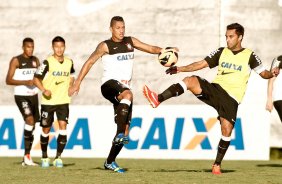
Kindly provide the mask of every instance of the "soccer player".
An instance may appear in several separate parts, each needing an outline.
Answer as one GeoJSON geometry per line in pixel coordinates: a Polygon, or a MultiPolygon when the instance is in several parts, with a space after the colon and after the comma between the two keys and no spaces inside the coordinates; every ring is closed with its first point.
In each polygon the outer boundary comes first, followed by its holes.
{"type": "Polygon", "coordinates": [[[271,72],[266,70],[263,66],[261,61],[257,55],[252,51],[246,48],[243,48],[241,44],[244,36],[244,27],[236,22],[227,26],[226,35],[226,39],[227,47],[220,47],[202,60],[194,62],[185,66],[173,66],[166,70],[166,74],[174,74],[182,72],[193,72],[208,67],[212,68],[218,66],[218,71],[216,76],[212,83],[210,83],[204,79],[198,76],[194,76],[186,77],[178,83],[172,85],[166,90],[159,94],[152,91],[145,85],[143,89],[144,94],[154,109],[162,102],[172,97],[178,96],[182,94],[187,90],[191,91],[198,99],[213,107],[217,110],[220,123],[222,136],[219,142],[217,154],[215,161],[212,167],[212,174],[221,174],[220,166],[224,156],[229,146],[231,139],[231,134],[236,120],[238,104],[239,106],[245,93],[251,69],[252,69],[264,79],[268,79],[278,74],[277,68],[273,69],[271,72]]]}
{"type": "Polygon", "coordinates": [[[61,36],[56,36],[52,41],[53,55],[48,57],[38,69],[34,76],[34,82],[37,87],[42,91],[41,110],[41,120],[40,124],[42,127],[42,131],[40,139],[41,145],[42,155],[42,159],[41,167],[49,167],[49,160],[47,150],[49,139],[49,133],[54,120],[54,113],[56,113],[57,118],[59,126],[59,130],[57,140],[57,153],[52,165],[56,167],[63,167],[63,162],[61,156],[67,142],[67,127],[69,115],[69,104],[71,100],[69,93],[69,89],[72,85],[74,80],[74,71],[73,62],[69,57],[64,56],[65,46],[65,41],[61,36]]]}
{"type": "MultiPolygon", "coordinates": [[[[282,123],[282,75],[278,75],[277,77],[274,77],[268,80],[267,100],[266,107],[266,111],[267,109],[270,113],[272,111],[273,107],[274,106],[280,118],[280,119],[282,123]]],[[[281,69],[282,67],[282,55],[281,55],[274,59],[281,64],[279,64],[279,69],[281,69]]]]}
{"type": "Polygon", "coordinates": [[[129,36],[125,36],[125,23],[123,18],[119,16],[113,16],[110,22],[110,30],[112,34],[111,38],[100,43],[98,45],[95,51],[90,56],[84,64],[72,88],[72,94],[78,92],[82,81],[92,66],[101,57],[103,65],[104,71],[103,73],[101,91],[103,96],[113,104],[115,117],[114,119],[117,126],[117,130],[112,142],[112,146],[109,154],[104,164],[105,169],[108,169],[119,173],[123,173],[126,171],[118,165],[115,161],[124,144],[127,144],[129,140],[128,136],[129,132],[129,127],[131,119],[133,95],[131,89],[131,82],[133,65],[134,55],[134,48],[152,54],[157,54],[161,52],[162,48],[144,43],[134,37],[129,36]]]}
{"type": "Polygon", "coordinates": [[[34,138],[33,134],[35,123],[39,121],[38,96],[38,88],[34,85],[33,81],[33,77],[36,70],[39,65],[39,61],[37,57],[33,56],[34,46],[34,40],[28,37],[23,39],[22,47],[23,53],[19,55],[14,57],[11,59],[8,71],[6,78],[6,85],[15,85],[14,90],[14,95],[15,101],[22,115],[25,122],[24,129],[24,142],[25,148],[23,161],[22,165],[34,166],[38,164],[34,163],[30,155],[30,150],[31,152],[32,145],[34,138]]]}

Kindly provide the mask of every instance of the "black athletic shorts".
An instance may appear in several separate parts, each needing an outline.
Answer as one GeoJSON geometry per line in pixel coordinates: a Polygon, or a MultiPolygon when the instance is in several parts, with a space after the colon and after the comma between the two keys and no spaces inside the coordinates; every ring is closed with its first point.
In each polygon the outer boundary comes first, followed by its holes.
{"type": "Polygon", "coordinates": [[[56,112],[57,120],[66,121],[68,124],[69,112],[69,104],[61,104],[59,105],[41,105],[41,113],[40,126],[45,127],[51,127],[54,121],[54,115],[56,112]]]}
{"type": "Polygon", "coordinates": [[[210,83],[204,79],[200,78],[201,77],[195,76],[197,77],[200,84],[201,90],[202,88],[202,93],[198,95],[195,95],[198,99],[211,106],[215,108],[218,113],[219,117],[217,118],[221,117],[224,118],[230,122],[234,125],[236,121],[238,106],[239,105],[237,101],[233,98],[218,84],[214,83],[210,83]]]}
{"type": "Polygon", "coordinates": [[[16,95],[14,96],[15,100],[16,103],[24,119],[25,119],[29,116],[33,116],[35,122],[39,122],[39,116],[40,118],[39,112],[38,97],[37,93],[36,95],[30,96],[24,96],[16,95]]]}
{"type": "Polygon", "coordinates": [[[118,105],[119,103],[119,99],[118,101],[117,96],[123,92],[123,91],[128,90],[129,90],[129,88],[118,81],[112,79],[107,81],[101,86],[101,92],[104,97],[108,100],[115,105],[118,105]]]}

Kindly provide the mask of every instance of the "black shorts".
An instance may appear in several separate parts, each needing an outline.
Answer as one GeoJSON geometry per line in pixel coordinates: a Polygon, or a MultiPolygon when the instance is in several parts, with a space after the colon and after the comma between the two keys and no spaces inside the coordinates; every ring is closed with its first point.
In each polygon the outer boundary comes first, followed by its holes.
{"type": "Polygon", "coordinates": [[[210,83],[204,79],[200,78],[201,77],[195,76],[197,77],[200,84],[201,90],[202,88],[202,93],[198,95],[196,95],[196,97],[205,103],[215,108],[218,113],[220,117],[224,118],[230,122],[234,125],[236,121],[238,106],[239,105],[237,101],[230,96],[219,84],[214,83],[210,83]]]}
{"type": "Polygon", "coordinates": [[[33,116],[35,122],[39,122],[39,116],[40,118],[39,112],[38,97],[37,93],[36,95],[30,96],[22,96],[16,95],[14,96],[15,100],[16,103],[24,119],[25,119],[29,116],[33,116]]]}
{"type": "Polygon", "coordinates": [[[116,80],[111,79],[111,80],[106,81],[101,87],[101,92],[104,97],[108,100],[115,105],[118,105],[119,103],[119,99],[118,101],[117,96],[123,92],[123,91],[128,90],[130,89],[124,85],[123,84],[116,80]]]}
{"type": "Polygon", "coordinates": [[[61,104],[59,105],[41,105],[41,116],[40,125],[43,127],[51,127],[54,121],[54,114],[56,111],[57,120],[64,121],[66,121],[68,124],[69,112],[69,104],[61,104]]]}

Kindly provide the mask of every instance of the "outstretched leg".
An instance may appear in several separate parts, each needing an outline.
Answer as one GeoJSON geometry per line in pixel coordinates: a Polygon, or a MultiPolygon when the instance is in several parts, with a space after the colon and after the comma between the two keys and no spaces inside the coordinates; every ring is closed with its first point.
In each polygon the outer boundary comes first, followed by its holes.
{"type": "Polygon", "coordinates": [[[202,91],[200,84],[196,76],[190,76],[192,77],[187,77],[178,83],[172,85],[162,92],[163,93],[158,94],[150,90],[146,85],[143,87],[143,91],[144,95],[147,99],[153,108],[156,108],[162,102],[172,97],[180,96],[182,94],[187,90],[189,90],[194,94],[200,94],[202,91]]]}

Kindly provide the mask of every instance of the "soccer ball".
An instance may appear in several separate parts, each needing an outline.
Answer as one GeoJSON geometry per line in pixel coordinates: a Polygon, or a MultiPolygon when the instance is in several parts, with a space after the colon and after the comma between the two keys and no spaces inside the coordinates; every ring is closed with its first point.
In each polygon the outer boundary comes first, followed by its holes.
{"type": "Polygon", "coordinates": [[[175,51],[176,50],[170,47],[165,48],[160,54],[159,52],[158,58],[159,62],[164,66],[166,67],[170,67],[176,64],[178,60],[178,53],[175,51]]]}

